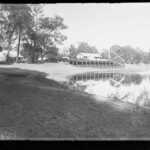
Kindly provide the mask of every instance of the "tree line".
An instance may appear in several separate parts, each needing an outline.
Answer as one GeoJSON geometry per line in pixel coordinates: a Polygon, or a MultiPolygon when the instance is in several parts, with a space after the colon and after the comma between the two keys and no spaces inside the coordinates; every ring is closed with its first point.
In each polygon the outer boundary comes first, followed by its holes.
{"type": "MultiPolygon", "coordinates": [[[[40,56],[42,61],[45,56],[49,58],[52,56],[58,56],[59,48],[58,50],[58,45],[61,45],[68,38],[61,32],[69,27],[64,24],[64,19],[57,15],[53,17],[46,17],[43,12],[43,4],[0,4],[0,52],[2,48],[8,50],[7,57],[7,61],[9,61],[9,54],[14,45],[17,52],[17,62],[19,62],[19,55],[20,53],[32,63],[38,62],[37,61],[40,56]]],[[[143,63],[147,64],[150,63],[150,52],[143,52],[143,50],[138,48],[134,48],[130,46],[124,46],[114,45],[107,49],[103,49],[101,54],[102,58],[108,59],[109,55],[108,51],[110,51],[110,56],[112,59],[116,59],[116,54],[120,56],[124,59],[125,63],[136,64],[143,63]]],[[[77,54],[81,52],[84,53],[99,53],[99,50],[95,46],[91,46],[85,42],[80,42],[77,48],[72,44],[69,49],[69,58],[75,58],[77,54]]]]}
{"type": "Polygon", "coordinates": [[[148,64],[150,63],[150,51],[148,52],[144,52],[142,49],[138,48],[134,48],[130,46],[124,46],[115,45],[111,46],[107,51],[107,49],[103,49],[103,50],[102,54],[101,54],[103,58],[108,58],[108,51],[110,51],[110,56],[111,58],[115,58],[115,56],[113,52],[114,52],[123,58],[126,64],[137,64],[141,63],[148,64]]]}
{"type": "Polygon", "coordinates": [[[80,42],[77,48],[74,45],[70,45],[69,50],[69,57],[71,58],[75,58],[75,56],[79,53],[98,53],[100,54],[102,58],[107,59],[109,58],[109,51],[110,53],[110,58],[115,60],[119,58],[114,54],[116,54],[123,58],[125,63],[130,64],[137,64],[141,63],[148,64],[150,63],[150,51],[148,52],[144,52],[142,49],[138,48],[134,48],[130,46],[124,46],[114,45],[112,46],[108,49],[102,49],[102,50],[100,53],[98,50],[95,46],[90,46],[86,43],[84,42],[80,42]]]}
{"type": "Polygon", "coordinates": [[[64,23],[64,19],[62,17],[55,15],[57,16],[51,17],[45,17],[43,13],[43,5],[41,4],[0,4],[0,46],[3,48],[8,50],[7,59],[8,62],[9,60],[9,52],[12,50],[13,44],[17,50],[17,63],[19,60],[19,53],[21,53],[24,57],[29,59],[32,63],[36,62],[39,57],[39,56],[43,59],[44,56],[48,56],[52,55],[56,56],[58,53],[58,45],[63,43],[67,38],[66,36],[61,33],[62,30],[67,29],[67,27],[64,23]]]}
{"type": "Polygon", "coordinates": [[[75,58],[77,54],[82,53],[99,53],[98,49],[94,46],[90,46],[88,43],[84,42],[81,42],[79,43],[77,48],[72,44],[71,46],[70,44],[69,53],[69,57],[71,58],[75,58]]]}

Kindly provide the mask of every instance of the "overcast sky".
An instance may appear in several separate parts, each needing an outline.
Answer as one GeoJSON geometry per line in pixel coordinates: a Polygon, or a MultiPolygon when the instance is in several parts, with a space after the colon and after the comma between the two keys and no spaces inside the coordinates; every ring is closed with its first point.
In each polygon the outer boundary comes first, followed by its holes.
{"type": "Polygon", "coordinates": [[[44,11],[45,15],[51,17],[55,15],[58,15],[64,18],[64,22],[68,27],[67,31],[62,32],[69,38],[64,42],[64,46],[70,46],[71,43],[77,45],[77,43],[83,41],[88,43],[92,46],[96,46],[100,50],[106,47],[106,49],[115,44],[118,44],[122,46],[129,45],[133,47],[138,47],[147,52],[150,48],[150,3],[131,3],[111,4],[107,3],[93,4],[70,4],[48,4],[44,7],[44,11]]]}

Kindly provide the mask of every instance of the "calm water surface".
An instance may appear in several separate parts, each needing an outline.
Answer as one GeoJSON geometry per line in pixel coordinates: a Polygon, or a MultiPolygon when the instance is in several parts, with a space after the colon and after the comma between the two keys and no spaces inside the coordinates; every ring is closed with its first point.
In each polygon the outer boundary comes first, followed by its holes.
{"type": "Polygon", "coordinates": [[[104,73],[93,72],[89,73],[83,74],[78,74],[73,76],[70,78],[70,82],[81,91],[84,92],[91,94],[93,94],[100,97],[107,97],[120,100],[127,102],[134,103],[134,104],[150,106],[150,73],[146,72],[148,73],[127,73],[129,74],[121,73],[104,73]]]}

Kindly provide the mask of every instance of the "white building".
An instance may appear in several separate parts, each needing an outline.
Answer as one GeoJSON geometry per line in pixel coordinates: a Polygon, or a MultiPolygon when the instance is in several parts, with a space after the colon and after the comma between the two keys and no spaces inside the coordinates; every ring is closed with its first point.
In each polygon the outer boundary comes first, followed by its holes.
{"type": "MultiPolygon", "coordinates": [[[[0,52],[0,62],[5,62],[6,61],[6,57],[8,53],[8,51],[6,50],[4,50],[0,52]]],[[[18,57],[17,56],[17,51],[10,51],[9,56],[9,57],[14,58],[18,57]]],[[[19,54],[19,57],[22,58],[23,58],[23,56],[19,54]]]]}
{"type": "Polygon", "coordinates": [[[82,59],[93,60],[105,60],[103,59],[102,59],[101,55],[96,53],[80,53],[76,55],[77,60],[78,59],[82,59]]]}

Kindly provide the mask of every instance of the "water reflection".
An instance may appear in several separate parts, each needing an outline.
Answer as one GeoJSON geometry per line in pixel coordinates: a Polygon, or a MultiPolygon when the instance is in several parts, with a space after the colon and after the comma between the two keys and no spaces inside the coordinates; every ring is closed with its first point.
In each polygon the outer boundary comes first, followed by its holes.
{"type": "Polygon", "coordinates": [[[124,101],[140,105],[145,105],[150,106],[150,75],[146,74],[137,74],[139,73],[134,74],[114,73],[105,73],[91,72],[93,73],[79,74],[71,77],[70,80],[76,87],[80,89],[80,91],[86,92],[90,94],[98,95],[100,96],[107,97],[124,101]]]}

